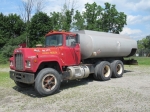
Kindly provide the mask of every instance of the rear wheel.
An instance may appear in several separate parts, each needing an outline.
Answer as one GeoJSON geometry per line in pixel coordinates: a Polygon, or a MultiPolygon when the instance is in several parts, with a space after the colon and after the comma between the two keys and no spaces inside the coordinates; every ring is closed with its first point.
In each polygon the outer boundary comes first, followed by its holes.
{"type": "Polygon", "coordinates": [[[15,81],[14,81],[18,87],[23,88],[27,88],[32,86],[32,84],[26,84],[21,82],[15,81]]]}
{"type": "Polygon", "coordinates": [[[101,62],[95,66],[95,72],[94,76],[96,80],[98,80],[105,81],[110,80],[110,79],[112,75],[111,67],[109,62],[105,61],[103,61],[101,62]]]}
{"type": "Polygon", "coordinates": [[[59,73],[54,69],[50,68],[46,68],[42,70],[38,73],[38,74],[35,80],[35,89],[40,95],[45,96],[53,94],[58,91],[60,86],[61,80],[59,73]]]}
{"type": "Polygon", "coordinates": [[[124,71],[124,67],[122,61],[118,60],[116,60],[111,63],[112,73],[112,77],[115,78],[119,78],[123,76],[124,71]]]}

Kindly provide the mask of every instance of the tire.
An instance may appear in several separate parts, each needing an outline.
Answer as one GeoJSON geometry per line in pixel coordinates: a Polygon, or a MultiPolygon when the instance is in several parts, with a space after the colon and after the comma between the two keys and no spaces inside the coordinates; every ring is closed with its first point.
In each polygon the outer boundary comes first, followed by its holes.
{"type": "Polygon", "coordinates": [[[105,81],[110,80],[110,79],[112,75],[111,67],[110,63],[106,61],[103,61],[101,62],[95,66],[95,73],[94,77],[98,80],[105,81]]]}
{"type": "Polygon", "coordinates": [[[97,63],[96,63],[94,75],[93,73],[93,76],[95,80],[99,80],[98,76],[97,78],[97,73],[99,69],[99,66],[98,66],[101,62],[101,61],[97,63]]]}
{"type": "Polygon", "coordinates": [[[55,69],[49,68],[45,68],[43,69],[38,73],[36,78],[35,79],[35,90],[42,96],[46,96],[51,95],[58,91],[60,87],[61,82],[61,78],[59,74],[55,69]]]}
{"type": "Polygon", "coordinates": [[[123,76],[124,71],[124,67],[123,62],[119,60],[116,60],[111,63],[112,73],[112,77],[115,78],[119,78],[123,76]]]}
{"type": "Polygon", "coordinates": [[[15,81],[14,81],[18,87],[23,88],[27,88],[32,86],[32,84],[26,84],[21,82],[15,81]]]}
{"type": "Polygon", "coordinates": [[[94,72],[93,77],[95,80],[99,80],[97,76],[97,73],[96,75],[94,72]]]}

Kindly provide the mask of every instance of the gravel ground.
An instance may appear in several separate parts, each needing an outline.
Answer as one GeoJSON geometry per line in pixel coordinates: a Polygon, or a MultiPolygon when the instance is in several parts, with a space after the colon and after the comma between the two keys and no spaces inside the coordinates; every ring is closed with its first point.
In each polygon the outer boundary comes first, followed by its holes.
{"type": "MultiPolygon", "coordinates": [[[[12,80],[8,79],[8,84],[2,85],[0,85],[0,112],[35,112],[33,111],[40,112],[47,112],[45,111],[54,112],[150,112],[150,66],[125,66],[125,72],[123,77],[118,79],[112,78],[111,80],[103,82],[101,81],[95,81],[92,77],[79,81],[75,81],[63,82],[61,86],[60,91],[56,94],[49,96],[45,97],[41,97],[34,91],[33,87],[26,89],[20,89],[16,86],[12,80]]],[[[9,71],[9,69],[4,69],[6,70],[1,70],[4,71],[9,71]]]]}

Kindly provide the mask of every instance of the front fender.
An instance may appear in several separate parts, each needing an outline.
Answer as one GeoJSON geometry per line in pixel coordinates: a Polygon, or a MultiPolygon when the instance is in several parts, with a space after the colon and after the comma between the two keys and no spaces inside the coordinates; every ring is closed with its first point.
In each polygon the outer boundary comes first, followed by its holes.
{"type": "Polygon", "coordinates": [[[53,62],[57,62],[59,66],[61,71],[62,71],[62,63],[59,57],[57,56],[40,56],[37,58],[37,62],[33,64],[33,69],[34,67],[33,72],[36,72],[41,64],[42,63],[43,63],[46,62],[44,63],[49,62],[47,63],[53,62]]]}

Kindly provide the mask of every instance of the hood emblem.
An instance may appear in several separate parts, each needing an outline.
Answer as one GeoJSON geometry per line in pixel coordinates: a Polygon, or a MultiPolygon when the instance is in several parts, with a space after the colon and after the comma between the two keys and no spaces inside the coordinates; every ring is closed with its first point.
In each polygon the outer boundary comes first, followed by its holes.
{"type": "Polygon", "coordinates": [[[34,49],[35,52],[40,52],[40,50],[38,49],[34,49]]]}
{"type": "Polygon", "coordinates": [[[43,49],[42,48],[42,52],[47,52],[51,50],[49,49],[45,49],[47,50],[43,49]]]}

